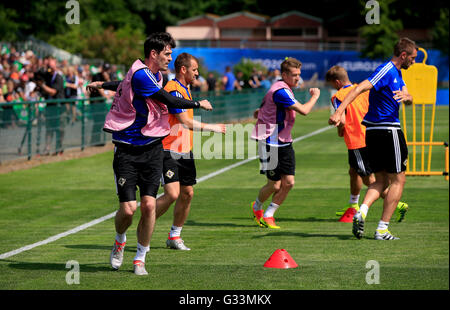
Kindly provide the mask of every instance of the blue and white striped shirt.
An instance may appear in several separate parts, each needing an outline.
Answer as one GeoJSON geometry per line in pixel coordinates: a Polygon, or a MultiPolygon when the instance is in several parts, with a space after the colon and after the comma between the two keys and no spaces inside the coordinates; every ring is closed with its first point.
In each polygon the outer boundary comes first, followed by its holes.
{"type": "Polygon", "coordinates": [[[376,128],[383,129],[391,127],[395,127],[400,128],[399,113],[400,102],[394,99],[394,91],[402,90],[402,89],[405,84],[400,70],[396,68],[392,61],[389,61],[379,66],[375,71],[368,79],[373,86],[369,94],[369,109],[362,123],[364,125],[369,129],[374,129],[376,128]]]}

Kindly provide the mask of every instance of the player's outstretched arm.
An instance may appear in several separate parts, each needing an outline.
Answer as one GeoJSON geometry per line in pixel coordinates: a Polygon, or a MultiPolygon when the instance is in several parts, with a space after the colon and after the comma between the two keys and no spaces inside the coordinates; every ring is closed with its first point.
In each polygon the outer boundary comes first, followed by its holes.
{"type": "Polygon", "coordinates": [[[222,133],[226,133],[226,125],[224,124],[213,124],[203,123],[190,118],[188,116],[187,112],[183,112],[181,113],[175,114],[175,115],[179,122],[189,129],[198,131],[202,130],[215,132],[222,133]]]}
{"type": "Polygon", "coordinates": [[[309,101],[308,101],[304,104],[297,102],[289,107],[289,108],[294,110],[295,111],[300,114],[305,115],[309,114],[312,109],[320,96],[320,90],[317,88],[310,88],[309,91],[311,95],[311,97],[309,101]]]}
{"type": "Polygon", "coordinates": [[[184,109],[201,108],[205,110],[212,110],[212,106],[208,100],[194,101],[189,100],[179,97],[173,96],[164,89],[160,89],[149,97],[155,99],[161,102],[170,108],[179,109],[184,109]]]}
{"type": "MultiPolygon", "coordinates": [[[[150,97],[159,101],[171,108],[184,109],[201,108],[205,110],[212,110],[212,106],[208,100],[195,101],[187,100],[183,98],[173,96],[163,89],[160,90],[151,95],[150,97]]],[[[87,90],[98,89],[107,89],[111,90],[116,91],[121,81],[113,81],[111,82],[92,82],[86,86],[87,90]]]]}
{"type": "Polygon", "coordinates": [[[337,127],[341,123],[342,117],[342,115],[349,104],[354,101],[355,98],[362,93],[371,89],[374,86],[368,81],[370,80],[365,80],[352,89],[345,98],[340,105],[333,115],[331,115],[328,121],[329,124],[337,127]]]}
{"type": "Polygon", "coordinates": [[[92,92],[92,90],[97,89],[95,90],[105,89],[113,91],[117,91],[117,89],[121,81],[114,81],[108,82],[98,81],[97,81],[89,83],[86,87],[86,89],[88,92],[92,92]]]}

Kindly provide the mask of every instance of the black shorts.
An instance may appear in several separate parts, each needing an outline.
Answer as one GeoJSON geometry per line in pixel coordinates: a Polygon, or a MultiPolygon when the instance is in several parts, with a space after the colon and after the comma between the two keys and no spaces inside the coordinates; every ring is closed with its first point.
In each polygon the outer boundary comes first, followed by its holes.
{"type": "Polygon", "coordinates": [[[348,150],[348,162],[351,168],[352,168],[356,171],[359,176],[364,177],[369,175],[372,174],[372,170],[370,165],[368,148],[364,147],[359,149],[348,150]]]}
{"type": "Polygon", "coordinates": [[[295,168],[296,164],[295,157],[295,153],[291,143],[290,145],[277,147],[266,144],[262,142],[259,142],[258,153],[259,151],[259,158],[261,166],[260,171],[261,174],[265,174],[267,178],[273,181],[277,181],[281,180],[281,175],[295,175],[295,168]]]}
{"type": "Polygon", "coordinates": [[[382,171],[386,171],[388,173],[399,173],[406,170],[407,159],[408,155],[408,150],[404,136],[404,135],[401,129],[372,129],[370,130],[366,130],[366,145],[368,149],[371,168],[374,173],[382,171]]]}
{"type": "Polygon", "coordinates": [[[175,182],[180,182],[180,185],[185,186],[191,186],[196,184],[196,169],[194,160],[192,152],[184,155],[173,153],[167,150],[164,150],[163,170],[162,174],[163,180],[162,179],[163,185],[175,182]]]}
{"type": "Polygon", "coordinates": [[[140,196],[149,196],[156,197],[159,188],[163,162],[163,150],[161,140],[145,146],[130,146],[123,144],[116,144],[113,163],[117,192],[120,202],[135,201],[137,188],[139,186],[140,196]]]}

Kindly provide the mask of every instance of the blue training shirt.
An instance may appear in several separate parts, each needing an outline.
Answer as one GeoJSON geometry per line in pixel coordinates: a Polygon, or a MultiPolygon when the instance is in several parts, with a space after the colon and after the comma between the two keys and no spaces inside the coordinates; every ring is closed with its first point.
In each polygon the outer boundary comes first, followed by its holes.
{"type": "MultiPolygon", "coordinates": [[[[338,109],[338,108],[341,104],[342,103],[339,99],[338,100],[336,96],[332,102],[332,104],[335,110],[338,109]]],[[[344,89],[349,87],[353,85],[351,84],[347,85],[346,85],[342,87],[344,89]]]]}
{"type": "Polygon", "coordinates": [[[400,102],[394,99],[394,91],[402,90],[402,89],[405,84],[400,70],[396,68],[392,61],[389,61],[379,66],[375,71],[368,79],[373,86],[369,94],[369,108],[362,123],[368,129],[372,129],[376,128],[381,129],[385,129],[389,127],[400,127],[399,112],[400,102]]]}
{"type": "Polygon", "coordinates": [[[160,137],[148,137],[143,135],[141,131],[143,127],[147,124],[149,110],[146,103],[145,98],[149,97],[161,89],[158,82],[162,77],[160,73],[155,75],[149,69],[145,68],[134,72],[131,83],[134,94],[132,103],[136,111],[136,118],[132,125],[125,129],[118,132],[113,132],[112,137],[113,141],[123,143],[140,146],[141,145],[146,145],[161,139],[160,137]]]}
{"type": "MultiPolygon", "coordinates": [[[[296,103],[296,100],[288,90],[284,88],[277,90],[273,95],[273,100],[277,107],[276,116],[276,121],[278,130],[276,133],[278,137],[278,133],[284,129],[284,123],[286,116],[286,108],[287,108],[296,103]]],[[[275,141],[271,141],[271,135],[266,140],[267,144],[278,146],[283,146],[288,145],[291,143],[286,143],[279,140],[275,141]]]]}
{"type": "Polygon", "coordinates": [[[224,75],[227,77],[227,82],[225,86],[225,90],[227,91],[231,91],[234,90],[234,84],[236,80],[236,79],[233,73],[232,72],[228,72],[224,75]]]}

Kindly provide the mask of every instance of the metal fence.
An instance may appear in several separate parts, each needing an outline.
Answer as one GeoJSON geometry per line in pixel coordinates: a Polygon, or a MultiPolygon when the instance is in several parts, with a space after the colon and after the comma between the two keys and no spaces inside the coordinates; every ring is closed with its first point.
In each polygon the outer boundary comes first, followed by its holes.
{"type": "MultiPolygon", "coordinates": [[[[22,102],[16,102],[0,103],[0,163],[20,158],[26,158],[30,159],[34,156],[54,155],[70,148],[78,148],[82,150],[88,146],[100,146],[111,141],[111,135],[102,130],[106,114],[110,107],[112,102],[101,98],[80,98],[78,99],[68,99],[22,102]]],[[[202,122],[210,123],[238,121],[252,117],[254,110],[259,107],[265,94],[263,89],[238,91],[232,92],[217,91],[198,93],[193,93],[193,97],[197,99],[208,99],[213,105],[214,111],[195,110],[195,115],[200,115],[202,122]]],[[[321,96],[316,106],[321,107],[329,107],[330,90],[323,88],[321,92],[321,96]]],[[[301,102],[306,102],[310,97],[307,90],[295,90],[295,97],[301,102]]]]}

